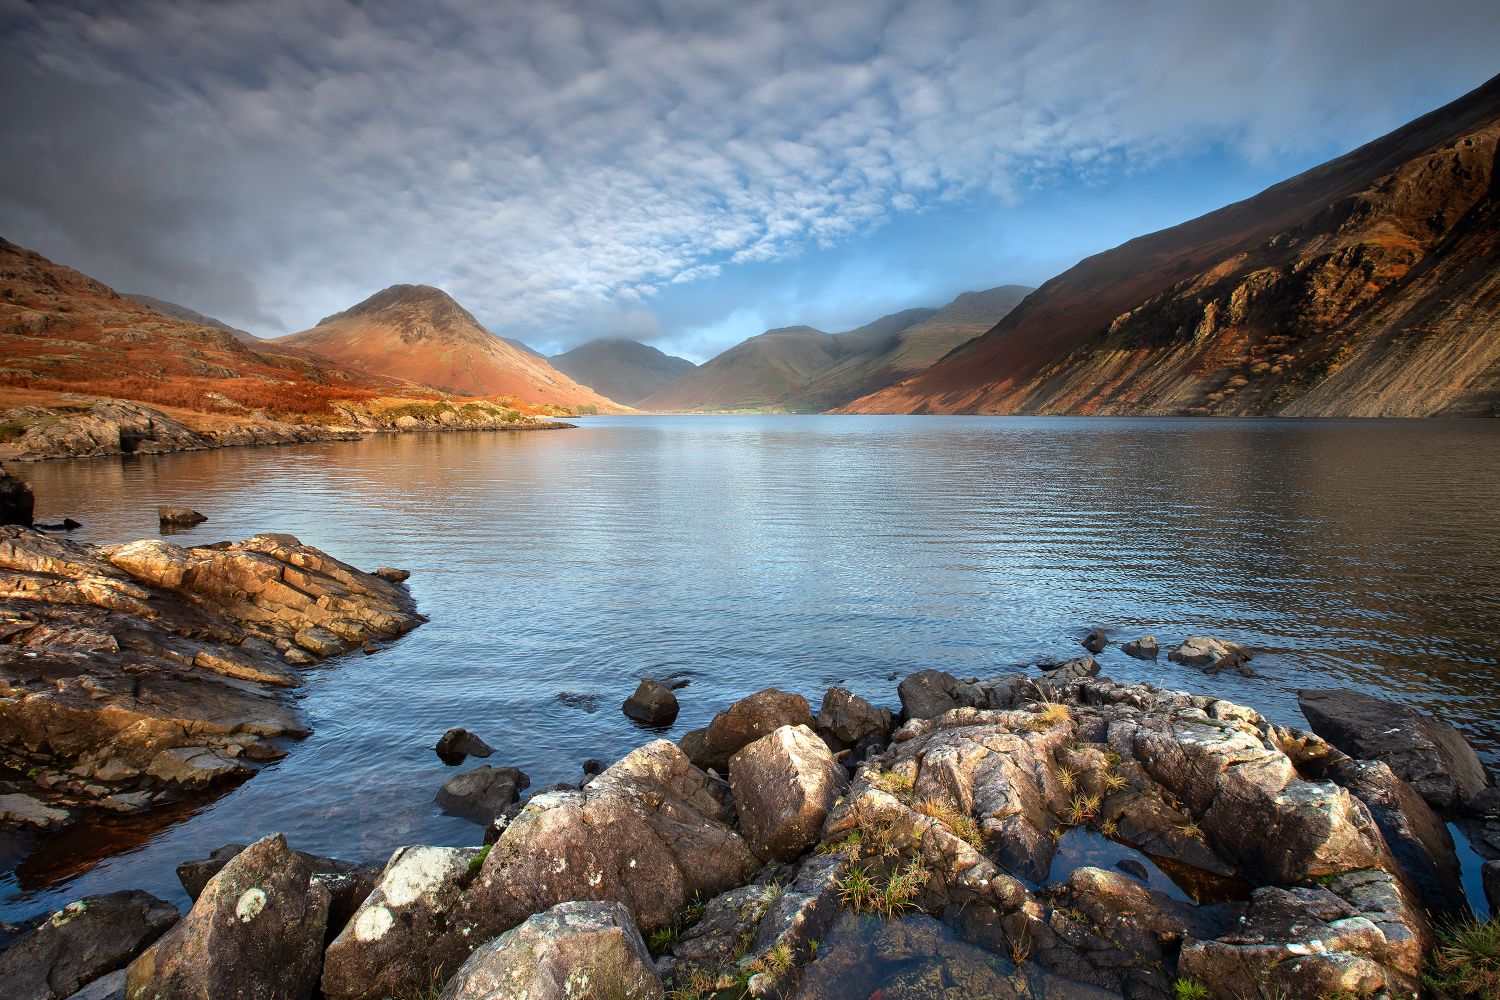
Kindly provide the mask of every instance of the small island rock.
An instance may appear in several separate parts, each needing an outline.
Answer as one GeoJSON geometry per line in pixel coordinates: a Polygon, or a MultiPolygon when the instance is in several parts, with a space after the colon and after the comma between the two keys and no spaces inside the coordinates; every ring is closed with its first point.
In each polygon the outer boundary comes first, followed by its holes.
{"type": "Polygon", "coordinates": [[[622,708],[625,715],[641,723],[652,726],[668,726],[675,720],[679,712],[679,704],[671,689],[650,678],[644,678],[634,693],[624,701],[622,708]]]}

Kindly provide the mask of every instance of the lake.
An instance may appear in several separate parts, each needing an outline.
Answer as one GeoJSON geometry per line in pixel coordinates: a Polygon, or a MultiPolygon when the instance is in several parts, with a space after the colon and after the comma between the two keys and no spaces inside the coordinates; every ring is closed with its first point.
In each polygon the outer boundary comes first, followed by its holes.
{"type": "Polygon", "coordinates": [[[282,761],[214,802],[139,824],[74,830],[40,850],[10,857],[0,877],[0,918],[16,919],[94,892],[140,887],[183,904],[176,863],[279,830],[300,850],[381,861],[399,844],[478,844],[481,827],[440,813],[432,796],[452,771],[431,750],[445,728],[464,725],[497,748],[486,764],[521,766],[536,788],[579,779],[584,758],[613,759],[657,735],[625,719],[619,706],[643,675],[686,674],[674,739],[738,697],[773,684],[817,701],[835,683],[894,708],[897,678],[925,666],[980,677],[1082,653],[1077,640],[1098,625],[1118,641],[1154,633],[1165,647],[1159,662],[1132,661],[1114,645],[1099,657],[1108,676],[1221,695],[1256,707],[1278,722],[1302,724],[1293,693],[1300,687],[1351,686],[1420,706],[1458,725],[1492,765],[1500,755],[1500,421],[1427,421],[795,416],[590,417],[564,432],[377,436],[361,442],[15,465],[38,493],[38,519],[78,518],[84,541],[113,542],[157,535],[156,504],[187,503],[210,520],[172,538],[183,545],[287,531],[359,567],[404,566],[426,624],[387,650],[318,667],[296,696],[315,732],[282,761]],[[1252,647],[1257,677],[1211,676],[1166,661],[1164,650],[1189,635],[1212,634],[1252,647]]]}

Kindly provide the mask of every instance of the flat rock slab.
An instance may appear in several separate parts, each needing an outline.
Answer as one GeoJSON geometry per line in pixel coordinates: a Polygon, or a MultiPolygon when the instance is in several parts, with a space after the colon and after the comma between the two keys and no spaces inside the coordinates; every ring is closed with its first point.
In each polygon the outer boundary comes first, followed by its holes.
{"type": "Polygon", "coordinates": [[[1353,758],[1382,761],[1438,810],[1454,809],[1484,790],[1491,782],[1475,751],[1452,725],[1414,709],[1358,692],[1339,690],[1299,690],[1298,703],[1314,732],[1353,758]]]}

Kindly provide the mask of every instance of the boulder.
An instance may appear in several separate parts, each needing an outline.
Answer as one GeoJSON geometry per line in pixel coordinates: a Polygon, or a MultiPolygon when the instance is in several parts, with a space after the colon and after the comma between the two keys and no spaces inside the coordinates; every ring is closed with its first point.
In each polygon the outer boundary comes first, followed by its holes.
{"type": "Polygon", "coordinates": [[[606,1000],[654,1000],[665,995],[646,947],[626,908],[616,902],[568,901],[529,917],[526,921],[477,949],[458,971],[441,995],[441,1000],[606,1000]]]}
{"type": "MultiPolygon", "coordinates": [[[[381,874],[381,867],[313,855],[297,850],[297,855],[311,867],[314,879],[328,891],[330,898],[328,926],[331,932],[336,932],[343,927],[373,890],[381,874]]],[[[228,844],[213,850],[207,858],[187,861],[177,865],[176,873],[189,898],[196,901],[210,879],[235,857],[246,849],[246,844],[228,844]]]]}
{"type": "Polygon", "coordinates": [[[742,828],[753,849],[763,857],[784,860],[795,858],[816,842],[831,806],[848,787],[847,776],[825,743],[809,727],[786,725],[744,747],[729,761],[729,777],[742,828]]]}
{"type": "Polygon", "coordinates": [[[169,929],[179,916],[176,907],[144,892],[130,890],[85,898],[69,904],[0,953],[0,980],[6,1000],[61,1000],[107,974],[118,970],[169,929]]]}
{"type": "Polygon", "coordinates": [[[670,725],[677,717],[679,710],[678,700],[670,689],[650,678],[644,678],[635,692],[624,701],[622,708],[625,715],[645,725],[658,727],[670,725]]]}
{"type": "Polygon", "coordinates": [[[329,905],[328,891],[312,879],[312,867],[288,847],[283,836],[275,834],[248,846],[209,881],[188,915],[128,966],[126,992],[131,998],[168,997],[178,1000],[214,1000],[230,996],[270,1000],[308,1000],[317,986],[329,905]]]}
{"type": "Polygon", "coordinates": [[[1196,636],[1188,638],[1169,654],[1169,661],[1200,668],[1208,672],[1216,673],[1226,669],[1237,668],[1251,657],[1250,653],[1238,644],[1210,637],[1196,636]]]}
{"type": "MultiPolygon", "coordinates": [[[[811,728],[814,724],[808,703],[802,696],[768,688],[735,702],[731,707],[716,714],[704,733],[691,762],[700,767],[711,768],[723,773],[730,758],[744,746],[784,725],[804,725],[811,728]]],[[[685,735],[683,743],[688,746],[688,739],[685,735]]]]}
{"type": "Polygon", "coordinates": [[[1411,708],[1358,692],[1339,690],[1299,690],[1298,703],[1314,732],[1351,757],[1385,762],[1397,776],[1412,786],[1435,810],[1453,809],[1479,793],[1491,782],[1476,753],[1459,732],[1448,723],[1411,708]]]}
{"type": "Polygon", "coordinates": [[[983,706],[986,702],[983,692],[974,686],[961,681],[949,674],[938,670],[926,669],[908,676],[899,683],[898,687],[904,718],[908,720],[933,718],[955,708],[983,706]]]}
{"type": "Polygon", "coordinates": [[[96,980],[71,996],[67,1000],[125,1000],[126,969],[120,969],[96,980]]]}
{"type": "Polygon", "coordinates": [[[1044,664],[1042,668],[1046,673],[1046,684],[1053,685],[1080,680],[1099,675],[1100,669],[1099,663],[1090,656],[1072,659],[1060,664],[1044,664]]]}
{"type": "Polygon", "coordinates": [[[379,567],[374,571],[373,575],[385,580],[395,583],[403,583],[409,579],[411,574],[409,570],[390,567],[379,567]]]}
{"type": "Polygon", "coordinates": [[[493,749],[479,737],[462,728],[453,728],[446,731],[438,741],[435,748],[440,758],[449,763],[460,761],[467,756],[487,758],[493,753],[493,749]]]}
{"type": "Polygon", "coordinates": [[[894,724],[889,709],[877,708],[863,698],[841,687],[832,687],[824,695],[816,721],[817,733],[837,748],[883,747],[888,740],[894,724]]]}
{"type": "Polygon", "coordinates": [[[1500,860],[1485,862],[1481,868],[1481,880],[1484,893],[1492,919],[1500,916],[1500,860]]]}
{"type": "Polygon", "coordinates": [[[482,766],[456,775],[445,782],[436,795],[436,800],[445,812],[487,825],[505,808],[518,800],[520,792],[530,785],[529,778],[518,769],[510,767],[496,768],[489,765],[482,766]]]}
{"type": "Polygon", "coordinates": [[[180,506],[160,505],[158,509],[159,522],[162,526],[173,527],[191,527],[206,521],[207,517],[191,508],[180,506]]]}
{"type": "Polygon", "coordinates": [[[0,525],[16,525],[29,526],[33,523],[34,505],[34,496],[30,486],[20,479],[0,469],[0,525]]]}
{"type": "Polygon", "coordinates": [[[537,793],[504,829],[466,896],[465,904],[491,937],[560,902],[579,899],[613,900],[625,904],[644,933],[672,924],[695,896],[709,897],[744,883],[758,864],[746,842],[728,826],[728,814],[709,778],[669,741],[659,739],[626,755],[581,789],[537,793]]]}
{"type": "Polygon", "coordinates": [[[476,935],[476,924],[466,917],[460,901],[481,855],[480,849],[415,846],[398,849],[383,870],[375,888],[326,949],[320,987],[328,1000],[375,1000],[386,997],[423,996],[463,962],[483,937],[476,935]]]}
{"type": "Polygon", "coordinates": [[[1398,778],[1384,762],[1344,759],[1328,767],[1327,776],[1359,798],[1369,809],[1408,882],[1432,916],[1442,922],[1458,922],[1471,915],[1453,839],[1447,827],[1410,785],[1398,778]]]}
{"type": "Polygon", "coordinates": [[[1109,645],[1108,635],[1101,629],[1096,628],[1090,631],[1086,637],[1081,641],[1081,645],[1091,654],[1099,654],[1109,645]]]}
{"type": "Polygon", "coordinates": [[[1135,658],[1154,660],[1159,656],[1159,646],[1155,636],[1145,636],[1138,639],[1127,642],[1121,647],[1124,653],[1135,658]]]}
{"type": "Polygon", "coordinates": [[[1178,974],[1201,984],[1214,996],[1240,996],[1245,985],[1254,983],[1257,997],[1418,996],[1426,937],[1420,919],[1409,910],[1394,876],[1380,870],[1346,873],[1330,880],[1327,886],[1256,889],[1243,920],[1230,932],[1214,940],[1190,940],[1182,946],[1178,974]]]}

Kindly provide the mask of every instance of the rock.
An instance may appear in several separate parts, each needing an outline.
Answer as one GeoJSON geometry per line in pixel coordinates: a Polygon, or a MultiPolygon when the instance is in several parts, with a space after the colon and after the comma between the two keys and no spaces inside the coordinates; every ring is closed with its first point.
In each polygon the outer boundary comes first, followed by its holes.
{"type": "Polygon", "coordinates": [[[878,709],[865,699],[841,687],[832,687],[825,693],[816,722],[818,734],[838,748],[883,747],[888,741],[893,725],[892,715],[888,709],[878,709]]]}
{"type": "Polygon", "coordinates": [[[312,879],[312,869],[277,833],[248,846],[208,882],[189,914],[128,966],[126,992],[130,998],[170,997],[174,1000],[212,1000],[232,996],[273,1000],[303,1000],[310,997],[317,983],[329,905],[328,891],[312,879]]]}
{"type": "Polygon", "coordinates": [[[1159,646],[1155,636],[1146,636],[1127,642],[1121,648],[1124,653],[1135,658],[1155,660],[1159,654],[1159,646]]]}
{"type": "Polygon", "coordinates": [[[126,1000],[125,992],[126,974],[125,969],[120,969],[96,980],[71,996],[68,1000],[126,1000]]]}
{"type": "Polygon", "coordinates": [[[505,808],[518,800],[520,792],[530,785],[529,777],[515,767],[495,768],[489,765],[483,765],[475,769],[458,774],[448,780],[437,793],[436,800],[445,812],[472,820],[483,825],[489,823],[505,808]]]}
{"type": "Polygon", "coordinates": [[[1149,882],[1150,873],[1143,863],[1133,858],[1126,858],[1117,861],[1115,866],[1122,871],[1143,883],[1149,882]]]}
{"type": "MultiPolygon", "coordinates": [[[[328,891],[330,898],[328,925],[332,932],[341,929],[373,890],[381,874],[381,867],[313,855],[297,850],[296,855],[307,863],[313,873],[313,878],[328,891]]],[[[188,896],[196,901],[209,880],[235,857],[246,849],[246,844],[229,844],[213,850],[208,858],[186,861],[177,866],[176,873],[188,896]]]]}
{"type": "Polygon", "coordinates": [[[18,478],[0,469],[0,525],[15,525],[28,526],[32,524],[34,511],[34,496],[30,486],[18,478]]]}
{"type": "Polygon", "coordinates": [[[745,940],[753,936],[760,921],[778,894],[778,890],[769,885],[752,884],[732,889],[714,897],[707,902],[700,917],[678,937],[671,947],[672,955],[680,962],[690,962],[707,969],[716,970],[734,961],[743,952],[745,940]]]}
{"type": "Polygon", "coordinates": [[[0,827],[40,830],[58,830],[73,823],[73,815],[66,809],[48,805],[35,797],[22,793],[0,794],[0,827]]]}
{"type": "Polygon", "coordinates": [[[1351,757],[1385,762],[1397,776],[1412,786],[1435,810],[1454,809],[1491,784],[1480,759],[1459,732],[1449,724],[1414,709],[1357,692],[1336,690],[1303,690],[1298,692],[1299,706],[1314,732],[1351,757]]]}
{"type": "Polygon", "coordinates": [[[1099,654],[1109,645],[1108,635],[1101,629],[1096,628],[1090,631],[1088,635],[1080,642],[1089,653],[1099,654]]]}
{"type": "Polygon", "coordinates": [[[0,529],[0,692],[0,751],[69,775],[59,791],[70,802],[123,802],[116,796],[185,789],[194,791],[253,774],[254,764],[285,754],[268,740],[306,735],[307,727],[283,690],[302,681],[293,663],[295,633],[316,626],[351,643],[401,634],[422,622],[405,590],[357,570],[289,536],[262,535],[209,548],[184,548],[156,539],[102,548],[13,526],[0,529]]]}
{"type": "Polygon", "coordinates": [[[847,777],[826,744],[809,727],[786,725],[744,747],[729,761],[729,776],[741,825],[753,849],[763,857],[790,861],[815,843],[832,804],[848,787],[847,777]]]}
{"type": "Polygon", "coordinates": [[[525,922],[480,947],[462,966],[441,995],[441,1000],[568,1000],[586,998],[641,1000],[664,997],[663,987],[654,970],[651,957],[627,910],[617,902],[569,902],[530,917],[525,922]]]}
{"type": "Polygon", "coordinates": [[[1101,667],[1090,655],[1067,661],[1061,664],[1044,665],[1042,669],[1046,672],[1046,682],[1052,685],[1080,680],[1098,675],[1101,667]]]}
{"type": "Polygon", "coordinates": [[[1484,894],[1489,907],[1492,919],[1500,915],[1500,860],[1485,862],[1481,868],[1481,877],[1484,894]]]}
{"type": "Polygon", "coordinates": [[[1447,827],[1410,785],[1398,778],[1384,762],[1345,759],[1328,767],[1327,776],[1359,798],[1369,809],[1408,881],[1433,917],[1446,922],[1460,921],[1472,914],[1461,882],[1462,875],[1452,836],[1447,827]]]}
{"type": "Polygon", "coordinates": [[[320,658],[337,656],[348,649],[349,644],[338,635],[325,628],[318,626],[310,626],[299,630],[293,635],[293,640],[298,647],[320,658]]]}
{"type": "Polygon", "coordinates": [[[644,678],[635,692],[625,700],[622,707],[625,715],[648,726],[669,726],[677,717],[679,710],[678,700],[670,689],[650,678],[644,678]]]}
{"type": "Polygon", "coordinates": [[[697,894],[707,898],[744,883],[758,864],[746,842],[728,826],[728,815],[708,777],[668,740],[658,740],[627,754],[582,789],[534,794],[495,843],[465,901],[468,912],[478,915],[490,936],[511,928],[530,915],[572,898],[609,899],[625,904],[644,933],[672,924],[697,894]]]}
{"type": "Polygon", "coordinates": [[[492,748],[479,737],[462,728],[452,728],[445,732],[436,745],[436,753],[448,763],[455,763],[462,760],[466,755],[481,758],[488,758],[493,752],[492,748]]]}
{"type": "Polygon", "coordinates": [[[806,957],[813,943],[826,935],[839,914],[841,890],[840,879],[844,870],[844,859],[837,855],[808,857],[790,884],[775,894],[766,912],[759,922],[751,949],[753,954],[761,956],[782,947],[795,957],[806,957]]]}
{"type": "Polygon", "coordinates": [[[1394,877],[1382,871],[1348,873],[1332,879],[1327,887],[1257,888],[1243,920],[1232,932],[1214,941],[1187,941],[1179,959],[1179,974],[1206,986],[1213,996],[1235,996],[1244,983],[1255,983],[1262,996],[1415,996],[1419,994],[1425,936],[1415,929],[1419,922],[1406,906],[1394,877]]]}
{"type": "Polygon", "coordinates": [[[395,583],[403,583],[409,579],[411,575],[409,570],[390,567],[380,567],[375,570],[373,575],[385,580],[395,583]]]}
{"type": "Polygon", "coordinates": [[[188,507],[163,505],[158,507],[159,523],[164,526],[175,527],[190,527],[207,521],[206,516],[188,507]]]}
{"type": "Polygon", "coordinates": [[[184,889],[191,900],[196,901],[210,879],[220,871],[232,859],[244,851],[248,845],[242,844],[228,844],[212,850],[207,858],[185,861],[177,865],[176,873],[184,889]]]}
{"type": "Polygon", "coordinates": [[[744,746],[784,725],[804,725],[811,728],[814,724],[808,703],[802,696],[769,688],[746,697],[716,715],[702,736],[701,747],[691,759],[699,767],[712,768],[723,774],[730,758],[744,746]]]}
{"type": "Polygon", "coordinates": [[[1196,667],[1216,673],[1226,669],[1235,668],[1251,658],[1250,653],[1238,644],[1210,637],[1194,636],[1187,639],[1169,654],[1170,661],[1196,667]]]}
{"type": "Polygon", "coordinates": [[[169,929],[179,916],[175,907],[145,892],[129,890],[85,898],[69,904],[0,953],[0,977],[6,1000],[55,1000],[69,996],[108,973],[121,968],[169,929]]]}
{"type": "Polygon", "coordinates": [[[984,694],[974,686],[961,682],[950,674],[938,670],[926,669],[908,676],[899,683],[898,690],[904,716],[907,720],[932,718],[958,707],[979,707],[985,704],[984,694]]]}
{"type": "Polygon", "coordinates": [[[464,914],[460,898],[481,855],[480,849],[415,846],[398,848],[380,875],[376,887],[326,949],[320,988],[329,1000],[359,1000],[422,995],[446,978],[446,970],[456,970],[483,937],[475,937],[476,924],[464,914]]]}

